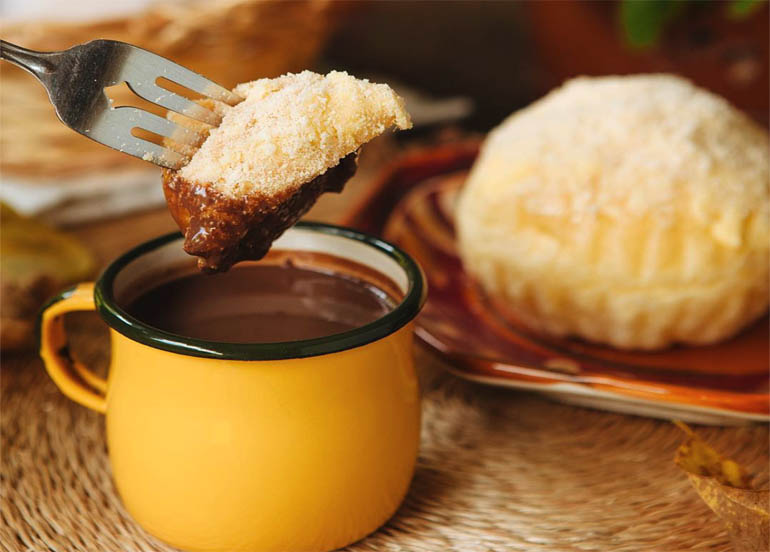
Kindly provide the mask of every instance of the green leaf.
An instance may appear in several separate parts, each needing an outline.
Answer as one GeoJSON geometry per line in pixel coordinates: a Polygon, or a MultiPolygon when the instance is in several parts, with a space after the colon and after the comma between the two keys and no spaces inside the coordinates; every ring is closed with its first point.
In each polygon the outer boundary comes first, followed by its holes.
{"type": "Polygon", "coordinates": [[[728,15],[733,19],[738,20],[746,18],[759,9],[766,0],[732,0],[728,6],[728,15]]]}
{"type": "Polygon", "coordinates": [[[621,22],[629,44],[637,48],[649,47],[657,42],[666,24],[680,13],[688,3],[684,0],[623,0],[620,7],[621,22]]]}

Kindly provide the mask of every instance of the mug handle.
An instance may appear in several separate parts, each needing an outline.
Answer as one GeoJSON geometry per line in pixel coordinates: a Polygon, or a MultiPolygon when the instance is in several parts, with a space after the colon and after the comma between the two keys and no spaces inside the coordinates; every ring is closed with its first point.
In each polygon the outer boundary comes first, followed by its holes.
{"type": "Polygon", "coordinates": [[[40,354],[49,375],[66,396],[82,405],[102,413],[106,413],[106,401],[107,381],[93,373],[71,356],[67,342],[62,316],[70,312],[95,310],[94,293],[94,282],[80,284],[64,291],[52,299],[44,306],[39,318],[40,342],[40,354]]]}

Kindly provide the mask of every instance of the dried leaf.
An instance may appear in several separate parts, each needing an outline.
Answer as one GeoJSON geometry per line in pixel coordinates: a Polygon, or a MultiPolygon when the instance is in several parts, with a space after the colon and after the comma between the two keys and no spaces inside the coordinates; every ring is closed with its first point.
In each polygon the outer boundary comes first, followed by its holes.
{"type": "Polygon", "coordinates": [[[751,477],[744,468],[734,461],[721,455],[702,440],[687,426],[679,421],[675,422],[688,436],[676,452],[675,463],[686,471],[692,484],[701,497],[723,522],[732,540],[736,551],[765,551],[770,549],[770,489],[752,489],[751,477]]]}

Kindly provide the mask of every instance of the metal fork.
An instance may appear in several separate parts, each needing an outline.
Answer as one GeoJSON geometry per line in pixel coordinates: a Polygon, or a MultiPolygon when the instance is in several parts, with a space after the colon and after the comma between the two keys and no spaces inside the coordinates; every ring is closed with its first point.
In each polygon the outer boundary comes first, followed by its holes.
{"type": "Polygon", "coordinates": [[[233,105],[242,100],[238,95],[196,73],[153,53],[123,42],[108,40],[96,40],[58,52],[41,52],[29,50],[0,40],[0,58],[15,64],[33,74],[44,86],[60,120],[75,131],[107,146],[167,168],[179,169],[188,159],[178,152],[134,136],[131,130],[138,128],[169,138],[181,144],[198,145],[202,137],[198,133],[145,110],[128,106],[114,108],[103,89],[125,82],[134,93],[148,101],[167,109],[214,126],[219,125],[220,119],[216,113],[185,97],[159,86],[156,81],[162,77],[207,97],[233,105]]]}

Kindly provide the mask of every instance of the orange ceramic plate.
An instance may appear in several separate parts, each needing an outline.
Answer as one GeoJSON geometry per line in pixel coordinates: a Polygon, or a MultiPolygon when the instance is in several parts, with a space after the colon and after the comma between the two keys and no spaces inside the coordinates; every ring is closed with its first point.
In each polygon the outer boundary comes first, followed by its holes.
{"type": "Polygon", "coordinates": [[[421,263],[429,281],[428,301],[418,320],[417,335],[432,348],[449,359],[458,375],[490,384],[538,390],[570,402],[617,411],[705,423],[737,423],[743,420],[770,421],[768,317],[727,342],[705,347],[679,347],[655,353],[621,351],[573,339],[562,339],[533,334],[516,322],[515,314],[490,301],[463,271],[455,250],[452,212],[455,197],[477,152],[477,144],[441,147],[408,156],[389,169],[370,195],[349,213],[345,224],[379,235],[401,246],[421,263]]]}

